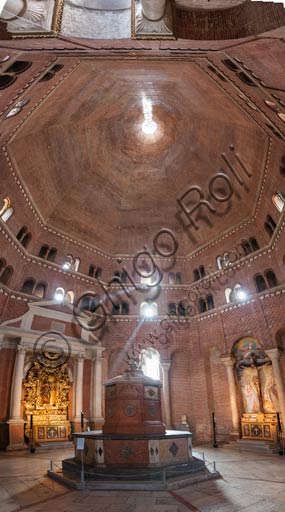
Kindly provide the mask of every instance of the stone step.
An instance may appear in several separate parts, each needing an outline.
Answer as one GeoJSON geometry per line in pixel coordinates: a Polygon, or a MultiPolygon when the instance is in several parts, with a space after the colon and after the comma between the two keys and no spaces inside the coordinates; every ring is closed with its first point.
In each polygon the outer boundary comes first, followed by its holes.
{"type": "Polygon", "coordinates": [[[73,442],[71,441],[64,441],[60,442],[49,442],[37,444],[35,447],[36,451],[44,451],[48,450],[65,449],[73,448],[74,446],[73,442]]]}
{"type": "Polygon", "coordinates": [[[255,440],[240,439],[235,442],[231,443],[230,442],[230,447],[237,450],[246,451],[251,451],[255,452],[271,454],[272,452],[276,453],[276,450],[278,450],[278,444],[271,441],[269,442],[265,441],[255,440]]]}

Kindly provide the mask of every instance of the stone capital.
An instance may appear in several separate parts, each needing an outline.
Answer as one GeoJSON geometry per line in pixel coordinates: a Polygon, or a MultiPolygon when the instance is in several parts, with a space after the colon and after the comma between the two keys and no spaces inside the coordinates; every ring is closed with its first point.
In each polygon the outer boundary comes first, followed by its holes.
{"type": "Polygon", "coordinates": [[[278,361],[281,355],[279,349],[276,347],[272,348],[266,349],[264,351],[269,357],[273,362],[273,360],[278,361]]]}
{"type": "Polygon", "coordinates": [[[234,362],[231,356],[224,356],[220,357],[221,362],[227,367],[232,367],[234,366],[234,362]]]}
{"type": "Polygon", "coordinates": [[[170,369],[171,365],[171,361],[169,360],[163,360],[165,361],[161,361],[160,364],[163,370],[164,371],[168,372],[170,369]]]}
{"type": "Polygon", "coordinates": [[[105,359],[104,358],[103,352],[105,351],[105,347],[101,347],[103,348],[97,348],[95,352],[94,350],[92,353],[92,361],[95,362],[101,362],[105,359]]]}
{"type": "Polygon", "coordinates": [[[19,344],[17,347],[17,352],[19,352],[21,354],[25,354],[27,349],[28,348],[24,346],[19,344]]]}

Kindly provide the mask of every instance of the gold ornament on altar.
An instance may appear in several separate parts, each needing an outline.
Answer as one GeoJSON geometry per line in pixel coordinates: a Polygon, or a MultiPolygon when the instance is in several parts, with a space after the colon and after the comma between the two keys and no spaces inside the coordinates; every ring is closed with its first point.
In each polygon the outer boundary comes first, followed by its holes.
{"type": "Polygon", "coordinates": [[[31,413],[33,416],[33,437],[36,441],[43,440],[61,440],[68,439],[70,432],[70,423],[68,420],[68,408],[69,402],[68,397],[70,386],[67,368],[67,364],[54,368],[48,368],[42,365],[35,360],[27,375],[26,381],[24,382],[25,394],[23,402],[27,421],[25,433],[29,438],[31,433],[30,430],[29,420],[31,413]]]}

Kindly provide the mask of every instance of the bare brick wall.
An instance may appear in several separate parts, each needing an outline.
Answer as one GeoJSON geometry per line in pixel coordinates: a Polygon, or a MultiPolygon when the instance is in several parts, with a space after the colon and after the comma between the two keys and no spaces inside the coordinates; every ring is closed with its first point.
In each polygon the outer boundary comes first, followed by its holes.
{"type": "Polygon", "coordinates": [[[186,5],[178,6],[176,12],[177,33],[178,37],[186,39],[211,40],[222,40],[240,38],[268,31],[281,26],[285,25],[285,12],[282,4],[275,4],[272,2],[253,2],[255,3],[247,2],[246,3],[225,9],[210,10],[206,9],[191,9],[191,5],[187,10],[186,5]]]}

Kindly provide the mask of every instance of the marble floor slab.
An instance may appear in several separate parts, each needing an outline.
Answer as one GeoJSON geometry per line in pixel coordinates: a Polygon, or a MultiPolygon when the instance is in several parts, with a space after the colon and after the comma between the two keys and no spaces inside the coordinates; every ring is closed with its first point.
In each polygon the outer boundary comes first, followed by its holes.
{"type": "Polygon", "coordinates": [[[73,450],[54,450],[32,454],[27,452],[9,453],[0,453],[0,512],[28,511],[35,512],[109,512],[185,512],[189,511],[198,512],[285,512],[285,457],[237,451],[227,447],[216,449],[205,447],[196,448],[199,452],[203,451],[207,460],[216,462],[217,469],[222,475],[221,479],[199,483],[173,492],[161,491],[93,491],[89,490],[79,491],[69,489],[47,477],[46,473],[50,466],[50,460],[60,467],[61,459],[73,456],[73,450]]]}

